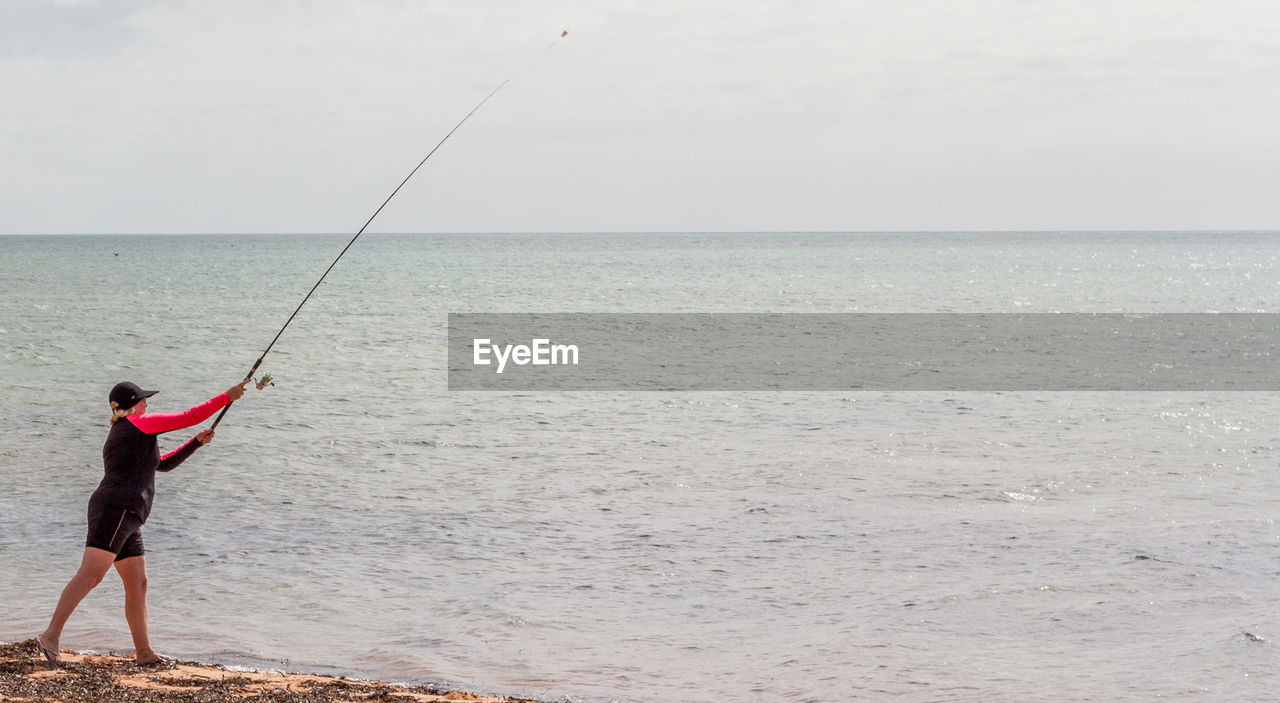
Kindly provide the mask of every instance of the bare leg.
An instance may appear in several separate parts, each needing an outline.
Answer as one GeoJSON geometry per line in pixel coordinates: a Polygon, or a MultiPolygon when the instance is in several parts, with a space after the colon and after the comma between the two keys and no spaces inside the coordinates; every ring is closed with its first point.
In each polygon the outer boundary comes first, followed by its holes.
{"type": "Polygon", "coordinates": [[[102,579],[111,566],[116,555],[108,551],[87,546],[84,551],[81,564],[77,572],[68,583],[62,592],[49,625],[40,636],[43,643],[55,651],[59,650],[61,633],[66,622],[81,601],[102,579]]]}
{"type": "Polygon", "coordinates": [[[116,569],[122,579],[125,593],[125,614],[135,646],[135,663],[142,665],[153,663],[163,658],[151,648],[148,631],[146,600],[147,581],[145,555],[123,559],[115,562],[116,569]]]}

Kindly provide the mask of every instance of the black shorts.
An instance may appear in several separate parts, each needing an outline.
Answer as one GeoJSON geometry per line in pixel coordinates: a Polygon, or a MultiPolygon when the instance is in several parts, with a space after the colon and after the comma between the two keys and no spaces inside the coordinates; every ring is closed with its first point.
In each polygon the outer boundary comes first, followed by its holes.
{"type": "Polygon", "coordinates": [[[117,555],[115,561],[145,555],[141,532],[143,520],[138,514],[120,506],[108,504],[101,504],[91,501],[88,508],[88,530],[85,547],[92,547],[108,551],[117,555]]]}

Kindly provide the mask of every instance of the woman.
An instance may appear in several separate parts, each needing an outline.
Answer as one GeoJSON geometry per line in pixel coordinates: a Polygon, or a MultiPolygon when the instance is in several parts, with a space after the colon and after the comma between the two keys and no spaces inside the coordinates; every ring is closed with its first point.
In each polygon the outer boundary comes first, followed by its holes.
{"type": "Polygon", "coordinates": [[[135,646],[135,662],[139,665],[155,664],[164,660],[150,645],[147,629],[146,600],[147,579],[141,529],[150,512],[156,471],[170,471],[191,455],[196,449],[212,440],[214,433],[212,429],[202,431],[175,450],[163,456],[159,453],[156,435],[198,424],[243,395],[247,380],[184,413],[147,414],[147,399],[158,391],[145,391],[130,382],[119,383],[112,389],[109,398],[113,413],[110,432],[103,448],[105,475],[88,504],[88,534],[80,568],[63,590],[49,625],[35,640],[49,662],[61,662],[59,650],[62,629],[79,602],[99,583],[113,564],[122,579],[125,593],[125,613],[135,646]]]}

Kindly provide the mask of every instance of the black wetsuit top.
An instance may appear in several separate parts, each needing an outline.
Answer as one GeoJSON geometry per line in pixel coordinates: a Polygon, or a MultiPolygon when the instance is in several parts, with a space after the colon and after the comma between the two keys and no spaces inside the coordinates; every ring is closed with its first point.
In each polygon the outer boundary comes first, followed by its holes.
{"type": "Polygon", "coordinates": [[[145,522],[150,512],[154,493],[154,480],[156,471],[169,471],[178,466],[202,445],[194,437],[174,451],[161,457],[156,436],[161,433],[191,426],[204,420],[229,402],[229,397],[224,393],[200,405],[181,413],[134,415],[125,417],[113,424],[103,447],[104,477],[90,500],[90,507],[110,505],[117,506],[136,514],[145,522]]]}

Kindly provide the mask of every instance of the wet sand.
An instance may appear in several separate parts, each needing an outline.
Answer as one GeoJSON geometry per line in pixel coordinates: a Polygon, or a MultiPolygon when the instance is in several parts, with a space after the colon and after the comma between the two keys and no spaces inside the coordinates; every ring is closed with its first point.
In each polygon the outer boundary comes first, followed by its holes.
{"type": "Polygon", "coordinates": [[[55,665],[46,661],[33,640],[11,644],[0,644],[0,698],[1,702],[82,703],[211,703],[217,701],[231,701],[283,703],[362,703],[366,701],[407,703],[449,701],[465,701],[475,703],[536,703],[525,699],[480,696],[462,692],[446,692],[427,687],[409,687],[326,676],[269,672],[231,671],[221,667],[181,661],[167,661],[159,665],[139,667],[128,657],[77,654],[63,650],[63,662],[55,665]]]}

